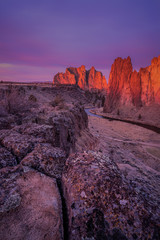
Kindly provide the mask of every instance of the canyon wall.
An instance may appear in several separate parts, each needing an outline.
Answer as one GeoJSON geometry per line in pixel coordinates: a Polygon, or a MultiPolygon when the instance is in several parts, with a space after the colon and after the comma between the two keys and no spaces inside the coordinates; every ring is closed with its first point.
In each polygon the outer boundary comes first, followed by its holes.
{"type": "Polygon", "coordinates": [[[93,67],[89,70],[88,71],[84,68],[86,67],[82,65],[82,66],[77,68],[71,67],[66,69],[65,73],[59,73],[55,75],[53,80],[53,84],[58,85],[63,84],[67,84],[76,85],[80,87],[80,88],[84,90],[97,89],[106,89],[107,87],[107,83],[105,78],[102,74],[101,72],[95,70],[95,68],[93,67]]]}
{"type": "Polygon", "coordinates": [[[137,108],[144,106],[148,106],[155,103],[160,105],[160,56],[153,59],[150,66],[145,68],[141,68],[138,72],[132,69],[131,57],[126,58],[128,59],[117,58],[112,65],[110,74],[109,78],[108,89],[108,93],[105,104],[104,109],[105,112],[111,112],[116,109],[122,106],[134,106],[137,108]]]}

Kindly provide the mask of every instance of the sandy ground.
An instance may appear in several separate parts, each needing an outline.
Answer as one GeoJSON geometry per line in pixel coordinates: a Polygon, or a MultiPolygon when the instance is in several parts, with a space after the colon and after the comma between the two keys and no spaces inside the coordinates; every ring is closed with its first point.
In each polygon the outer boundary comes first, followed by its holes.
{"type": "Polygon", "coordinates": [[[122,122],[114,121],[110,121],[106,119],[100,118],[93,116],[89,116],[89,128],[91,133],[97,138],[97,142],[96,149],[110,156],[118,165],[120,169],[127,178],[141,191],[141,189],[150,197],[152,197],[156,202],[160,197],[159,195],[160,191],[160,135],[150,130],[134,125],[122,122]]]}

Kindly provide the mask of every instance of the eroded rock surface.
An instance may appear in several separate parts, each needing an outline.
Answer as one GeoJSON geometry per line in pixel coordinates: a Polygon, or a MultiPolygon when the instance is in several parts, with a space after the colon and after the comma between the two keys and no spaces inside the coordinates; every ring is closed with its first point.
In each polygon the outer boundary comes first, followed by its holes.
{"type": "Polygon", "coordinates": [[[59,73],[55,75],[53,80],[53,84],[57,85],[64,84],[70,84],[79,86],[80,88],[84,90],[89,89],[106,89],[107,87],[107,83],[105,78],[102,74],[101,72],[95,70],[95,68],[93,67],[89,70],[88,71],[86,70],[84,65],[80,66],[82,67],[75,68],[73,67],[67,68],[65,73],[59,73]]]}
{"type": "Polygon", "coordinates": [[[57,186],[55,179],[52,179],[42,174],[32,170],[26,170],[20,167],[16,167],[12,168],[6,168],[2,169],[0,173],[1,177],[1,186],[0,209],[0,239],[8,240],[9,239],[20,240],[24,239],[29,240],[53,239],[58,240],[63,239],[63,229],[62,210],[61,201],[57,186]]]}
{"type": "Polygon", "coordinates": [[[68,208],[69,220],[69,239],[139,239],[158,239],[160,230],[158,224],[159,212],[159,206],[151,202],[138,192],[135,187],[128,181],[124,177],[120,172],[116,164],[107,157],[100,153],[92,152],[87,153],[85,152],[82,154],[78,154],[70,156],[66,163],[66,164],[62,179],[64,192],[68,208]]]}
{"type": "Polygon", "coordinates": [[[92,137],[87,130],[88,122],[88,118],[83,107],[76,105],[66,105],[61,109],[59,106],[53,107],[49,104],[36,108],[32,108],[30,112],[20,114],[16,117],[21,119],[20,124],[13,121],[9,128],[0,130],[0,177],[1,181],[0,211],[0,239],[13,239],[19,240],[23,239],[32,240],[48,239],[49,240],[53,239],[57,240],[64,239],[63,234],[63,225],[62,206],[61,199],[63,199],[61,189],[60,191],[61,177],[67,156],[72,152],[76,151],[77,146],[76,143],[79,137],[88,136],[87,141],[90,141],[89,136],[92,137]]]}
{"type": "Polygon", "coordinates": [[[6,149],[4,147],[0,147],[0,168],[6,167],[9,166],[13,166],[17,165],[17,163],[16,158],[10,153],[12,152],[10,152],[6,149]]]}

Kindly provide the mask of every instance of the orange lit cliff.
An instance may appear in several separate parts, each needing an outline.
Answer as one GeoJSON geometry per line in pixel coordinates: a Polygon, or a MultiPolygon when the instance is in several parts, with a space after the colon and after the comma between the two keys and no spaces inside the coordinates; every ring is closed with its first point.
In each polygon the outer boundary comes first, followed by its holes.
{"type": "Polygon", "coordinates": [[[114,62],[111,68],[108,85],[108,93],[105,104],[104,109],[105,112],[111,112],[117,108],[121,106],[136,106],[134,107],[148,106],[154,103],[160,104],[160,55],[158,58],[154,58],[151,62],[150,66],[145,68],[141,68],[138,72],[133,70],[130,56],[127,59],[117,58],[114,62]]]}

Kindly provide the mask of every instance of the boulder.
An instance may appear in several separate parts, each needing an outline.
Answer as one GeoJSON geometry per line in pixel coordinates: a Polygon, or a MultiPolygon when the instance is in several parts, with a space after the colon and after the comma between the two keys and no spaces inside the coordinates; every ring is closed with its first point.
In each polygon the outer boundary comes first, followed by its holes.
{"type": "Polygon", "coordinates": [[[66,158],[66,155],[64,151],[58,148],[54,148],[52,145],[48,144],[38,144],[32,152],[30,153],[23,159],[21,163],[23,166],[27,166],[31,168],[35,169],[49,176],[59,179],[61,178],[61,176],[65,162],[66,158]]]}
{"type": "Polygon", "coordinates": [[[58,240],[63,239],[63,225],[61,205],[61,201],[56,182],[55,180],[35,171],[18,167],[12,168],[5,168],[0,172],[1,178],[1,186],[0,209],[0,239],[9,240],[7,239],[14,240],[32,240],[53,239],[58,240]]]}
{"type": "Polygon", "coordinates": [[[87,153],[85,152],[81,154],[80,153],[72,155],[67,160],[62,178],[63,189],[68,211],[69,221],[69,239],[73,240],[86,239],[131,239],[129,240],[138,239],[147,239],[150,235],[150,239],[158,239],[160,227],[158,226],[160,209],[153,203],[149,202],[149,199],[139,194],[129,181],[121,174],[116,164],[106,156],[99,153],[91,151],[87,153]]]}

